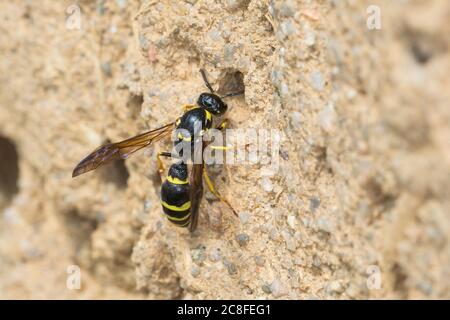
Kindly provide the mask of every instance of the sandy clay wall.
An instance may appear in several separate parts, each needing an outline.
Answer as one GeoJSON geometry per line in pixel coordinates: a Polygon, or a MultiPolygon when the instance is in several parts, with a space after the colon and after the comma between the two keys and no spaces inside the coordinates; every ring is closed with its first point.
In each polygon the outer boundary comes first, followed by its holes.
{"type": "Polygon", "coordinates": [[[196,298],[357,299],[380,298],[450,298],[450,115],[449,40],[450,2],[442,0],[422,1],[249,0],[43,1],[1,1],[0,11],[0,298],[196,298]],[[169,149],[167,141],[127,159],[72,180],[70,171],[81,158],[103,142],[120,140],[174,120],[182,111],[181,105],[193,102],[205,88],[198,69],[205,68],[214,87],[224,89],[231,80],[245,87],[245,96],[228,98],[230,127],[276,129],[282,134],[277,171],[261,164],[210,168],[217,188],[238,211],[238,218],[207,192],[201,206],[199,228],[194,234],[170,225],[161,213],[159,190],[161,183],[156,167],[155,153],[169,149]],[[372,15],[380,8],[381,29],[368,29],[368,6],[372,15]],[[81,286],[78,290],[71,278],[80,271],[81,286]]]}

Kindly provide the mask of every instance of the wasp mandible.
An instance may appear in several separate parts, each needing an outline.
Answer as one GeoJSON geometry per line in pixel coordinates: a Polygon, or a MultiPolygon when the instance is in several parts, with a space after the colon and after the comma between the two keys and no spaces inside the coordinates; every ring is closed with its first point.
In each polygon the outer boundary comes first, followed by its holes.
{"type": "MultiPolygon", "coordinates": [[[[201,93],[197,100],[197,105],[185,105],[183,115],[171,123],[116,143],[109,143],[99,147],[82,160],[73,170],[72,178],[96,169],[105,164],[120,159],[126,159],[137,151],[149,146],[158,141],[169,136],[175,129],[178,134],[174,142],[175,149],[181,144],[190,144],[193,148],[194,154],[201,151],[202,155],[206,144],[202,143],[200,148],[196,148],[196,143],[203,138],[204,133],[214,127],[220,130],[226,128],[227,120],[220,120],[229,107],[223,100],[225,98],[244,94],[244,90],[226,94],[222,96],[216,95],[206,76],[205,72],[202,68],[200,72],[206,86],[210,92],[201,93]],[[187,132],[187,135],[180,134],[179,131],[187,132]]],[[[216,191],[209,177],[202,157],[200,163],[193,162],[189,175],[188,161],[181,151],[175,154],[167,152],[161,152],[156,156],[160,173],[164,170],[161,157],[175,158],[175,162],[170,167],[166,178],[161,187],[161,199],[162,209],[169,221],[180,227],[188,227],[192,233],[196,228],[198,223],[198,212],[203,193],[203,177],[211,192],[222,202],[229,206],[236,216],[236,212],[227,201],[216,191]]]]}

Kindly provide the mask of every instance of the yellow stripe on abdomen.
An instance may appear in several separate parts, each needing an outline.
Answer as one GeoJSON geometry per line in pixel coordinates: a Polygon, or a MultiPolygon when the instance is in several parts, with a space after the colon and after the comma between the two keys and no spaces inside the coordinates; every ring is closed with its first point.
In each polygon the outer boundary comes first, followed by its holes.
{"type": "Polygon", "coordinates": [[[190,201],[188,201],[181,206],[171,205],[164,201],[161,201],[162,205],[166,208],[170,210],[179,212],[180,211],[185,211],[189,209],[190,209],[191,204],[190,201]]]}
{"type": "Polygon", "coordinates": [[[175,178],[169,175],[167,177],[167,181],[171,182],[170,183],[179,185],[182,184],[188,184],[188,180],[187,179],[185,180],[181,180],[175,177],[175,178]]]}
{"type": "Polygon", "coordinates": [[[179,218],[175,217],[172,216],[167,214],[168,215],[166,215],[169,220],[173,222],[176,222],[185,221],[185,220],[190,218],[190,211],[184,216],[179,218]]]}

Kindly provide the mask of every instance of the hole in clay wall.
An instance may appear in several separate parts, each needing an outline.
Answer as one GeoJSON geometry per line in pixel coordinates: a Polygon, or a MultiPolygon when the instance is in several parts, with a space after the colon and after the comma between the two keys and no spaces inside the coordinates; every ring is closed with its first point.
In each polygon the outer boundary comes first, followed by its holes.
{"type": "Polygon", "coordinates": [[[219,82],[219,88],[218,92],[221,94],[224,94],[237,92],[245,90],[245,86],[243,80],[244,78],[242,73],[236,70],[228,70],[219,82]]]}
{"type": "Polygon", "coordinates": [[[109,183],[113,183],[115,185],[120,189],[124,189],[127,187],[129,175],[128,169],[127,169],[125,164],[125,160],[118,160],[102,168],[102,176],[104,180],[109,183]]]}
{"type": "MultiPolygon", "coordinates": [[[[110,163],[100,168],[99,169],[99,177],[105,182],[114,184],[117,188],[121,189],[125,189],[127,187],[130,174],[125,164],[125,160],[117,160],[110,163]]],[[[104,144],[110,143],[111,142],[108,138],[104,144]]]]}
{"type": "Polygon", "coordinates": [[[19,159],[17,150],[14,142],[7,138],[0,136],[0,208],[8,205],[12,199],[14,195],[18,193],[19,164],[18,163],[19,159]]]}
{"type": "Polygon", "coordinates": [[[87,253],[90,249],[90,242],[92,233],[95,231],[98,225],[98,221],[82,215],[80,213],[75,207],[71,209],[63,212],[62,216],[67,232],[67,234],[73,243],[75,251],[75,256],[73,257],[77,263],[81,263],[82,255],[87,253]]]}
{"type": "Polygon", "coordinates": [[[427,32],[422,30],[418,30],[408,26],[406,26],[401,29],[400,37],[405,40],[406,47],[416,62],[421,65],[424,65],[428,63],[437,56],[447,54],[448,48],[447,42],[448,43],[447,39],[443,38],[439,33],[427,32]]]}
{"type": "Polygon", "coordinates": [[[433,54],[429,48],[422,42],[418,41],[415,41],[410,44],[410,49],[413,56],[417,62],[421,64],[425,64],[432,58],[432,54],[433,54]]]}
{"type": "Polygon", "coordinates": [[[128,106],[130,116],[134,119],[136,119],[139,117],[144,99],[142,95],[137,95],[131,94],[129,98],[127,104],[127,108],[128,106]]]}

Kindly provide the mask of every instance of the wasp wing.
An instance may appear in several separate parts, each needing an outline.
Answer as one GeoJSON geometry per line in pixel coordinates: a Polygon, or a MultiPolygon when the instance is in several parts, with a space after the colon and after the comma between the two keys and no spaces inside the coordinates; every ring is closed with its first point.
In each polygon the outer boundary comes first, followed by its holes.
{"type": "Polygon", "coordinates": [[[74,169],[72,175],[74,177],[96,169],[101,166],[112,161],[122,159],[127,159],[130,155],[143,148],[169,135],[175,127],[175,122],[156,129],[149,131],[116,143],[109,143],[98,148],[82,160],[80,162],[74,169]]]}
{"type": "Polygon", "coordinates": [[[200,204],[203,194],[203,172],[204,164],[202,163],[200,164],[193,164],[191,169],[190,180],[190,191],[191,213],[191,220],[189,228],[192,233],[197,227],[198,221],[198,217],[200,204]]]}

